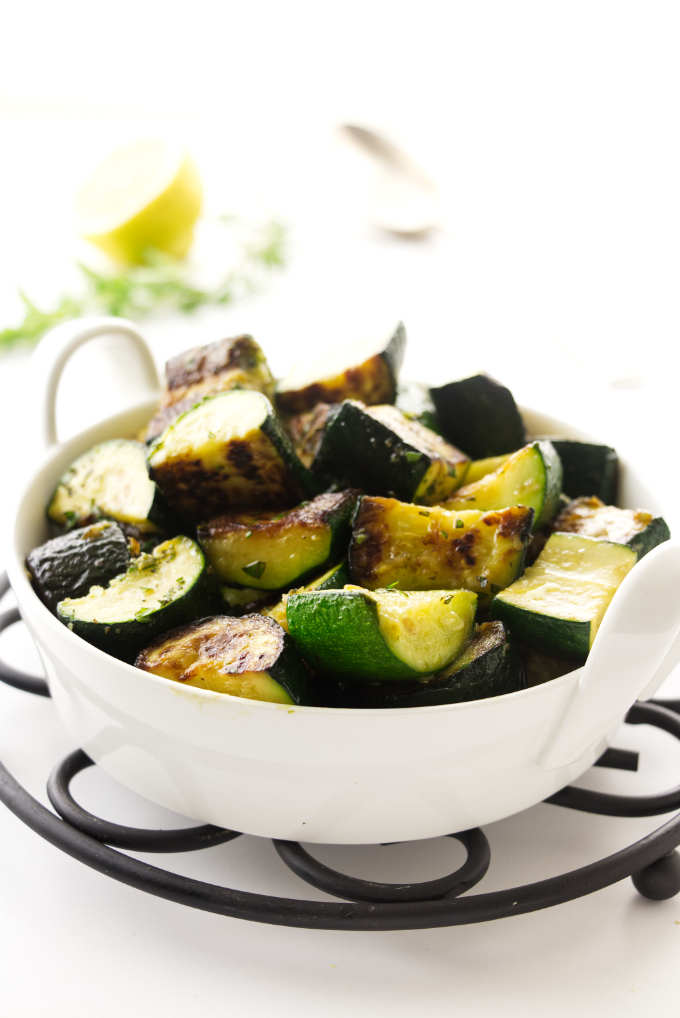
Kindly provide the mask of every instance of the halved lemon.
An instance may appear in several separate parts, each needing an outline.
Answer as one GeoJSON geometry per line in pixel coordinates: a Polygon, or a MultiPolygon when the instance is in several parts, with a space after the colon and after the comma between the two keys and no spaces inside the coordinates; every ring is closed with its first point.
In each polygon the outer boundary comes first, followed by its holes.
{"type": "Polygon", "coordinates": [[[76,201],[76,213],[79,233],[117,260],[126,263],[142,263],[148,249],[153,248],[178,258],[186,256],[192,242],[194,227],[202,206],[202,187],[196,165],[185,151],[158,140],[146,140],[125,146],[113,152],[99,165],[81,188],[76,201]]]}

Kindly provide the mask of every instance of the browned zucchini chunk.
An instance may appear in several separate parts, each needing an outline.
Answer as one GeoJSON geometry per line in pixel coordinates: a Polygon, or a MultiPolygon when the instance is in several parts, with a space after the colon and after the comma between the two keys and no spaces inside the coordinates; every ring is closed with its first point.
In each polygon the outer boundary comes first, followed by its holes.
{"type": "Polygon", "coordinates": [[[256,391],[236,390],[207,398],[174,421],[150,448],[148,459],[150,473],[176,511],[188,519],[205,519],[231,509],[290,506],[309,493],[312,486],[309,475],[296,456],[267,397],[256,391]]]}
{"type": "Polygon", "coordinates": [[[355,516],[349,552],[350,574],[354,582],[371,589],[394,587],[402,590],[449,589],[463,588],[484,595],[491,595],[511,584],[522,571],[534,511],[522,505],[489,512],[475,510],[451,511],[440,508],[406,504],[393,499],[366,496],[361,499],[355,516]]]}
{"type": "Polygon", "coordinates": [[[670,539],[670,531],[664,519],[642,510],[623,509],[606,505],[596,496],[578,498],[570,502],[555,520],[554,531],[577,533],[587,537],[602,539],[630,546],[640,558],[659,544],[670,539]]]}
{"type": "Polygon", "coordinates": [[[250,335],[242,335],[188,350],[169,360],[165,365],[166,385],[159,409],[150,422],[145,436],[147,441],[155,439],[179,415],[189,409],[205,396],[233,389],[254,389],[262,392],[271,398],[274,390],[274,381],[263,353],[256,341],[250,335]]]}
{"type": "Polygon", "coordinates": [[[345,554],[350,534],[350,519],[356,503],[357,492],[349,490],[335,493],[325,493],[286,512],[264,511],[224,515],[198,527],[198,539],[219,578],[231,586],[241,585],[256,589],[279,590],[303,582],[309,577],[345,554]]]}
{"type": "Polygon", "coordinates": [[[318,402],[337,403],[345,399],[358,399],[367,404],[393,403],[396,395],[397,379],[403,357],[406,340],[405,326],[400,322],[386,341],[362,345],[354,355],[341,348],[330,353],[325,349],[322,363],[304,364],[278,384],[276,398],[278,407],[283,414],[296,414],[311,410],[318,402]]]}
{"type": "Polygon", "coordinates": [[[424,504],[434,504],[450,496],[463,482],[469,463],[467,456],[430,429],[407,417],[393,405],[366,406],[356,401],[346,401],[329,414],[314,466],[324,477],[341,478],[371,494],[391,496],[424,504]]]}
{"type": "Polygon", "coordinates": [[[326,403],[318,403],[313,409],[290,417],[286,422],[287,429],[298,457],[305,467],[312,468],[317,458],[330,412],[334,410],[335,405],[326,403]]]}
{"type": "Polygon", "coordinates": [[[308,673],[285,632],[273,619],[258,615],[247,615],[239,618],[219,616],[202,619],[162,635],[138,655],[135,664],[140,669],[197,688],[244,698],[287,704],[300,704],[306,702],[308,686],[308,673]]]}

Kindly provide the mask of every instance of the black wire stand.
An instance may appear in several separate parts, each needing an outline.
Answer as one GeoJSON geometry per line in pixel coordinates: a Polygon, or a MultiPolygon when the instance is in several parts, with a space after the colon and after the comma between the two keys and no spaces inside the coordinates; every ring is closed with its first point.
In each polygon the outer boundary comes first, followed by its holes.
{"type": "MultiPolygon", "coordinates": [[[[41,837],[95,870],[145,892],[197,909],[241,919],[284,926],[319,929],[379,931],[444,927],[481,922],[532,912],[587,895],[629,877],[642,896],[654,900],[670,899],[680,892],[680,813],[638,841],[594,863],[545,880],[488,893],[464,894],[481,881],[490,866],[490,846],[481,828],[448,835],[462,844],[468,854],[463,865],[447,876],[419,883],[382,883],[349,876],[320,863],[297,842],[274,840],[273,845],[281,860],[302,880],[339,900],[323,901],[287,898],[233,889],[189,878],[128,856],[124,851],[172,853],[196,850],[229,842],[241,834],[207,824],[178,830],[145,830],[108,822],[83,809],[70,794],[70,783],[77,774],[94,763],[80,748],[66,757],[51,773],[46,788],[55,813],[33,798],[0,762],[0,801],[41,837]]],[[[557,806],[609,816],[628,817],[658,816],[680,810],[680,786],[660,794],[640,796],[616,795],[568,786],[545,801],[557,806]]],[[[680,740],[680,700],[658,700],[635,704],[626,715],[626,724],[651,724],[680,740]]],[[[20,672],[0,660],[0,682],[48,698],[49,690],[43,679],[20,672]]],[[[597,761],[597,765],[636,771],[639,757],[632,751],[611,748],[597,761]]],[[[20,621],[19,612],[13,608],[0,613],[0,632],[20,621]]],[[[0,573],[0,598],[10,589],[6,576],[0,573]]]]}

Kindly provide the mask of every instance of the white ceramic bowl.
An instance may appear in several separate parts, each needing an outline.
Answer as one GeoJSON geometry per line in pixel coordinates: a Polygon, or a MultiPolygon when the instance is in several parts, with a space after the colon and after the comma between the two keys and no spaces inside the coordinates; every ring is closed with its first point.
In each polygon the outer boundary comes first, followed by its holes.
{"type": "MultiPolygon", "coordinates": [[[[542,685],[477,702],[407,709],[365,710],[292,707],[242,699],[178,685],[120,662],[76,637],[49,612],[32,590],[23,566],[27,552],[46,538],[45,504],[58,478],[74,458],[95,443],[115,436],[133,435],[147,422],[155,403],[150,400],[92,427],[61,445],[55,443],[54,400],[61,370],[73,350],[93,336],[112,331],[126,335],[137,345],[150,389],[157,386],[156,370],[144,342],[130,323],[103,319],[60,326],[41,345],[33,360],[44,387],[44,431],[48,454],[18,498],[8,557],[8,572],[22,616],[36,641],[56,709],[78,745],[112,776],[144,796],[186,816],[255,835],[312,842],[369,843],[426,838],[489,823],[539,802],[587,770],[606,747],[607,739],[636,697],[652,694],[680,656],[680,600],[680,547],[669,543],[652,552],[630,574],[613,600],[586,666],[542,685]]],[[[624,462],[622,482],[622,503],[658,511],[653,494],[624,462]]],[[[529,432],[583,436],[570,426],[524,409],[529,432]]]]}

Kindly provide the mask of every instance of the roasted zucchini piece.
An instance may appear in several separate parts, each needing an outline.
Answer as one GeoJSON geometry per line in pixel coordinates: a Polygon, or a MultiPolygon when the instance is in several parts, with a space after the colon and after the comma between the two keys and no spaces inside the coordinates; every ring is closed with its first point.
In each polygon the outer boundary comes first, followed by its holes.
{"type": "Polygon", "coordinates": [[[563,470],[563,490],[571,499],[582,496],[597,496],[606,504],[615,505],[617,500],[619,466],[617,452],[609,446],[556,438],[549,438],[561,459],[563,470]]]}
{"type": "Polygon", "coordinates": [[[584,536],[603,539],[616,543],[628,545],[635,551],[639,559],[659,544],[670,539],[670,531],[665,520],[642,510],[628,510],[606,505],[598,498],[593,496],[577,498],[569,503],[555,520],[554,531],[578,533],[584,536]]]}
{"type": "Polygon", "coordinates": [[[113,521],[101,521],[56,537],[34,549],[27,555],[26,564],[33,586],[41,600],[53,611],[59,602],[68,597],[78,597],[87,593],[91,586],[104,584],[127,569],[130,561],[130,551],[126,537],[120,527],[113,521]]]}
{"type": "Polygon", "coordinates": [[[211,603],[204,556],[199,546],[187,537],[179,536],[158,545],[151,554],[143,554],[132,560],[126,572],[112,579],[106,587],[94,585],[85,596],[61,600],[57,607],[57,615],[72,631],[97,647],[125,660],[132,660],[139,650],[159,633],[204,613],[211,603]]]}
{"type": "Polygon", "coordinates": [[[316,590],[335,589],[340,589],[350,582],[349,573],[346,564],[343,562],[332,567],[321,575],[304,586],[289,591],[283,594],[279,600],[274,604],[261,610],[261,614],[274,618],[287,632],[286,604],[290,594],[316,590]]]}
{"type": "Polygon", "coordinates": [[[145,438],[150,441],[158,437],[175,418],[189,409],[207,395],[234,389],[252,389],[260,391],[272,399],[275,384],[263,352],[255,340],[249,335],[242,335],[185,351],[168,361],[165,366],[166,386],[159,409],[147,427],[145,438]]]}
{"type": "Polygon", "coordinates": [[[235,390],[207,398],[175,420],[150,449],[148,460],[150,472],[175,510],[190,519],[204,519],[232,509],[290,506],[310,492],[310,477],[298,459],[282,429],[269,400],[260,392],[235,390]]]}
{"type": "Polygon", "coordinates": [[[471,461],[466,476],[466,484],[474,483],[492,473],[505,463],[512,453],[499,455],[471,461]]]}
{"type": "Polygon", "coordinates": [[[218,616],[202,619],[164,634],[139,654],[135,662],[138,668],[193,687],[243,698],[291,705],[306,703],[308,696],[308,672],[286,634],[274,620],[256,614],[239,617],[218,616]]]}
{"type": "Polygon", "coordinates": [[[437,507],[426,508],[389,499],[365,496],[360,501],[354,521],[349,553],[350,574],[353,581],[371,589],[392,586],[405,590],[449,588],[464,588],[489,596],[513,582],[522,570],[534,511],[521,505],[487,513],[476,510],[456,512],[437,507]]]}
{"type": "Polygon", "coordinates": [[[395,405],[408,419],[413,420],[439,434],[440,429],[434,404],[428,386],[418,382],[400,382],[398,386],[395,405]]]}
{"type": "Polygon", "coordinates": [[[402,363],[406,340],[405,326],[400,322],[386,341],[362,345],[355,351],[349,352],[345,346],[329,353],[326,343],[321,362],[307,362],[278,384],[276,398],[278,408],[282,414],[296,414],[311,410],[318,402],[337,403],[347,399],[356,399],[369,404],[394,403],[398,374],[402,363]]]}
{"type": "Polygon", "coordinates": [[[444,667],[456,658],[469,638],[473,627],[477,601],[476,595],[468,591],[399,591],[387,590],[371,591],[349,585],[341,590],[320,590],[289,595],[286,608],[289,632],[302,655],[322,671],[354,679],[399,680],[413,678],[444,667]]]}
{"type": "Polygon", "coordinates": [[[270,591],[244,587],[233,587],[226,585],[220,585],[220,594],[229,615],[240,615],[254,613],[260,611],[264,614],[264,608],[272,603],[277,594],[270,591]]]}
{"type": "Polygon", "coordinates": [[[323,494],[288,511],[265,511],[224,515],[198,527],[198,539],[219,579],[232,586],[242,584],[256,589],[279,590],[304,580],[346,552],[350,534],[350,520],[355,507],[358,492],[348,490],[323,494]]]}
{"type": "Polygon", "coordinates": [[[508,456],[501,465],[478,480],[464,485],[445,504],[446,508],[459,510],[466,509],[477,509],[485,511],[521,504],[534,509],[534,529],[540,528],[552,520],[558,508],[562,487],[562,470],[559,457],[549,441],[536,441],[508,456]]]}
{"type": "Polygon", "coordinates": [[[525,688],[526,679],[522,661],[508,642],[505,628],[500,621],[491,621],[477,626],[470,640],[459,656],[448,667],[433,675],[415,681],[367,683],[345,681],[333,683],[321,682],[328,705],[363,708],[399,708],[436,705],[482,699],[525,688]]]}
{"type": "Polygon", "coordinates": [[[511,391],[485,374],[480,374],[430,389],[443,436],[475,458],[492,457],[515,450],[524,445],[526,440],[524,424],[511,391]]]}
{"type": "Polygon", "coordinates": [[[554,655],[585,660],[606,610],[616,590],[636,561],[636,554],[631,547],[569,533],[553,533],[535,563],[514,583],[495,597],[491,607],[492,614],[507,625],[513,637],[554,655]]]}
{"type": "Polygon", "coordinates": [[[334,411],[336,405],[324,403],[318,403],[313,409],[290,417],[286,422],[286,426],[296,453],[305,467],[314,468],[316,459],[320,449],[329,414],[334,411]]]}
{"type": "Polygon", "coordinates": [[[107,518],[132,527],[142,534],[156,532],[166,519],[166,508],[157,486],[149,477],[146,464],[146,451],[143,443],[122,439],[115,439],[98,444],[77,458],[60,479],[47,507],[47,515],[52,522],[63,528],[69,529],[107,518]]]}
{"type": "Polygon", "coordinates": [[[394,406],[385,405],[368,407],[355,401],[345,401],[328,418],[316,461],[317,469],[324,475],[345,478],[351,484],[375,495],[393,495],[404,500],[432,504],[443,500],[460,486],[465,476],[468,460],[465,455],[429,429],[407,418],[394,406]]]}

